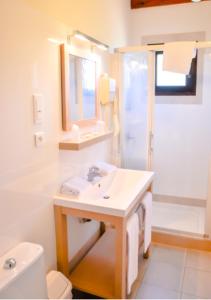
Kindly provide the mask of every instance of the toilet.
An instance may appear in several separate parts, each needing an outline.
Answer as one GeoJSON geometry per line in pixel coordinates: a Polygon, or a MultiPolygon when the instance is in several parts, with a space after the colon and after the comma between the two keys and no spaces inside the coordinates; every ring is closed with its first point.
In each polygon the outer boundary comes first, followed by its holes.
{"type": "Polygon", "coordinates": [[[72,294],[71,289],[72,291],[72,286],[70,282],[62,273],[56,271],[52,271],[48,273],[47,278],[47,286],[48,298],[51,299],[72,299],[72,294]]]}
{"type": "Polygon", "coordinates": [[[62,273],[56,271],[52,271],[45,275],[44,252],[42,246],[35,244],[25,242],[18,245],[5,254],[0,259],[0,299],[72,299],[72,286],[70,282],[62,273]]]}

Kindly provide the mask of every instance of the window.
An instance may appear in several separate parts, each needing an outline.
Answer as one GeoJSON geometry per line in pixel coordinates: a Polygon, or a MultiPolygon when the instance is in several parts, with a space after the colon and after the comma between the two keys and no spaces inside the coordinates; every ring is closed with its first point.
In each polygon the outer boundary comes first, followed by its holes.
{"type": "Polygon", "coordinates": [[[192,61],[191,70],[189,75],[180,74],[171,72],[163,71],[163,52],[156,52],[156,65],[155,88],[155,92],[156,96],[162,96],[191,95],[196,95],[197,70],[197,56],[192,61]]]}

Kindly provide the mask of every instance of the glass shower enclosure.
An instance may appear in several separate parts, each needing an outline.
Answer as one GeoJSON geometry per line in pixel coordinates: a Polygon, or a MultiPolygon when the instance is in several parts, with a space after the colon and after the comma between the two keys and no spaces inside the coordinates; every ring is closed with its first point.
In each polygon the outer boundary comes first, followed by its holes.
{"type": "Polygon", "coordinates": [[[153,120],[153,102],[154,104],[153,94],[150,88],[153,84],[154,77],[153,66],[154,57],[153,53],[147,52],[143,52],[139,53],[128,53],[123,56],[123,100],[121,117],[122,115],[122,127],[121,147],[122,167],[127,169],[146,170],[150,170],[152,164],[153,120]]]}
{"type": "MultiPolygon", "coordinates": [[[[211,189],[209,187],[211,180],[207,181],[207,173],[205,184],[209,192],[206,199],[206,207],[197,206],[190,204],[173,203],[168,202],[168,198],[173,198],[179,201],[185,197],[177,197],[183,186],[187,187],[191,177],[186,176],[182,186],[175,185],[181,180],[181,176],[176,180],[172,175],[172,169],[175,175],[175,168],[171,167],[172,163],[183,171],[184,163],[180,165],[180,158],[174,152],[167,149],[178,149],[179,145],[174,143],[174,139],[175,135],[182,136],[186,133],[181,128],[181,133],[175,126],[175,133],[171,130],[171,126],[175,113],[179,112],[195,113],[196,118],[199,119],[199,111],[203,116],[203,110],[206,110],[206,118],[211,112],[211,106],[207,96],[203,100],[201,105],[183,105],[163,104],[155,103],[155,51],[142,50],[144,51],[124,52],[121,56],[121,101],[121,166],[126,169],[143,170],[151,170],[155,172],[155,178],[153,190],[154,198],[154,227],[156,222],[165,225],[157,227],[166,230],[176,228],[174,232],[196,234],[201,237],[211,235],[211,189]],[[177,193],[168,194],[168,190],[169,186],[168,182],[172,180],[172,185],[174,184],[173,178],[175,182],[174,186],[177,193]],[[202,222],[200,234],[194,228],[196,222],[202,222]],[[188,219],[193,221],[192,225],[189,223],[190,230],[186,231],[188,219]],[[162,129],[169,134],[162,135],[162,129]],[[162,128],[160,125],[160,119],[162,122],[162,128]],[[155,197],[159,194],[159,200],[155,197]],[[161,189],[162,186],[162,193],[158,193],[161,189]],[[166,165],[165,174],[163,170],[166,165]],[[168,159],[170,162],[167,166],[168,159]],[[169,224],[164,224],[164,221],[169,224]]],[[[205,55],[207,64],[204,70],[204,81],[200,83],[203,84],[204,94],[208,96],[210,72],[211,57],[210,52],[205,55]]],[[[207,139],[205,146],[210,149],[206,154],[206,163],[205,172],[208,173],[208,163],[211,152],[210,126],[206,126],[201,132],[207,139]]],[[[188,136],[181,145],[181,155],[191,151],[194,149],[186,145],[191,136],[188,136]]],[[[196,135],[200,127],[196,125],[196,130],[190,130],[192,136],[196,139],[196,135]]],[[[201,169],[205,156],[203,159],[199,156],[196,162],[201,169]]],[[[193,165],[188,164],[189,173],[195,170],[193,165]]],[[[191,188],[194,192],[195,185],[191,188]]],[[[182,119],[178,119],[179,125],[182,119]]],[[[197,185],[201,181],[196,181],[197,185]]]]}

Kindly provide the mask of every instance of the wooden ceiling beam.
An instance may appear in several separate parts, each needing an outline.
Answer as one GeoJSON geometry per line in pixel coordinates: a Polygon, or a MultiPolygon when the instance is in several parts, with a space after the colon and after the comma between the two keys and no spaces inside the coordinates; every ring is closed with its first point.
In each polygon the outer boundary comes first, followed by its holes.
{"type": "MultiPolygon", "coordinates": [[[[190,0],[131,0],[131,7],[132,9],[139,8],[143,8],[157,6],[171,5],[178,4],[188,3],[192,3],[192,1],[190,0]]],[[[204,1],[209,1],[207,0],[201,0],[204,1]]]]}

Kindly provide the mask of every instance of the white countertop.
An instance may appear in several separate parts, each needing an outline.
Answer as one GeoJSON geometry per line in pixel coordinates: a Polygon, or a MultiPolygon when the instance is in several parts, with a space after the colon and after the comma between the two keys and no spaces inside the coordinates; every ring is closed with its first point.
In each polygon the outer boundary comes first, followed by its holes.
{"type": "Polygon", "coordinates": [[[154,174],[153,172],[122,169],[118,169],[112,176],[107,176],[103,178],[100,182],[93,187],[95,191],[94,194],[82,194],[79,198],[74,198],[66,195],[60,194],[55,195],[54,200],[54,204],[58,206],[83,210],[117,216],[126,216],[130,212],[131,208],[135,205],[138,200],[136,199],[139,194],[140,196],[144,193],[153,180],[154,174]],[[106,195],[111,197],[109,199],[105,199],[102,197],[106,195]],[[100,191],[99,190],[99,183],[101,184],[100,191]]]}

